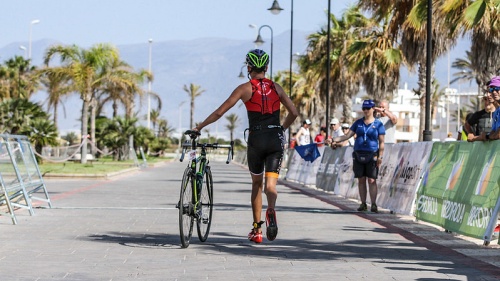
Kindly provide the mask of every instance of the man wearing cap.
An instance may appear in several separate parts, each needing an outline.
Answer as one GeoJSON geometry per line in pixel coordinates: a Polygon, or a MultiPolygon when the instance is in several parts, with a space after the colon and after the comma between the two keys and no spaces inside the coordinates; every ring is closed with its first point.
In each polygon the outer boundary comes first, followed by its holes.
{"type": "Polygon", "coordinates": [[[379,106],[374,108],[376,115],[384,125],[384,127],[386,132],[385,139],[384,143],[396,143],[395,134],[395,126],[397,123],[398,119],[396,115],[389,111],[389,102],[386,100],[382,100],[379,104],[379,106]]]}
{"type": "MultiPolygon", "coordinates": [[[[349,131],[350,127],[350,125],[346,123],[343,123],[341,126],[342,132],[343,130],[344,135],[349,131]]],[[[346,141],[346,145],[350,146],[354,146],[354,140],[356,136],[354,134],[354,136],[350,138],[346,141]]]]}
{"type": "Polygon", "coordinates": [[[493,99],[496,109],[493,115],[492,126],[490,134],[483,133],[484,136],[486,140],[495,140],[500,138],[500,109],[499,105],[500,101],[500,76],[494,76],[489,82],[488,87],[488,91],[491,95],[493,99]]]}
{"type": "Polygon", "coordinates": [[[309,128],[310,128],[311,122],[309,119],[305,119],[302,126],[297,133],[296,137],[297,141],[297,146],[306,145],[310,144],[311,142],[311,136],[309,128]]]}
{"type": "MultiPolygon", "coordinates": [[[[343,136],[344,134],[341,128],[339,120],[336,118],[332,118],[330,122],[330,124],[331,134],[332,138],[343,136]]],[[[331,145],[332,148],[340,147],[345,145],[345,142],[338,143],[332,142],[331,145]]]]}

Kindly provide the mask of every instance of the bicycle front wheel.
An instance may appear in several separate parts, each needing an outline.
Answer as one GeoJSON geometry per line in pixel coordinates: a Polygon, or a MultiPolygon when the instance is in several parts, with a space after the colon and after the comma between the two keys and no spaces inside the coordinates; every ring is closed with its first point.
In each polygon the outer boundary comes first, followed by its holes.
{"type": "Polygon", "coordinates": [[[211,172],[210,167],[206,167],[205,177],[202,188],[200,197],[201,209],[202,207],[201,214],[197,221],[197,229],[199,240],[204,243],[207,240],[211,226],[213,210],[213,181],[211,172]]]}
{"type": "Polygon", "coordinates": [[[185,171],[182,180],[180,193],[179,208],[179,224],[180,236],[181,244],[183,248],[188,248],[190,240],[192,236],[194,220],[194,207],[192,201],[193,201],[192,182],[193,178],[192,173],[189,167],[185,171]]]}

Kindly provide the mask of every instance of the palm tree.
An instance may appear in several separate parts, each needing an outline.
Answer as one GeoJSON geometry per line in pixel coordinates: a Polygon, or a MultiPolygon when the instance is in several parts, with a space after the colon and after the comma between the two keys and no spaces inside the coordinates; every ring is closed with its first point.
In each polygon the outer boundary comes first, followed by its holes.
{"type": "Polygon", "coordinates": [[[175,129],[170,126],[169,125],[167,120],[165,119],[161,119],[161,117],[158,121],[158,137],[163,138],[169,138],[171,133],[175,131],[175,129]]]}
{"type": "Polygon", "coordinates": [[[70,144],[68,145],[73,145],[79,143],[79,140],[77,134],[73,132],[68,132],[67,134],[61,137],[62,139],[67,141],[70,144]]]}
{"type": "MultiPolygon", "coordinates": [[[[37,118],[30,120],[29,125],[22,128],[19,133],[28,137],[35,150],[38,154],[42,154],[42,148],[49,145],[54,146],[58,145],[57,139],[58,137],[58,132],[55,124],[51,121],[45,118],[37,118]]],[[[42,160],[37,157],[38,161],[42,160]]]]}
{"type": "MultiPolygon", "coordinates": [[[[53,68],[45,67],[37,71],[37,75],[39,75],[42,83],[47,91],[48,95],[47,104],[47,110],[53,109],[53,122],[57,129],[58,125],[58,109],[59,105],[62,101],[62,98],[70,94],[73,90],[69,81],[69,77],[64,74],[66,73],[59,71],[53,71],[53,68]]],[[[64,104],[63,105],[63,110],[65,116],[66,114],[64,104]]]]}
{"type": "MultiPolygon", "coordinates": [[[[105,104],[112,101],[113,117],[118,117],[118,103],[121,103],[125,109],[125,116],[129,118],[133,117],[134,100],[137,95],[141,98],[145,96],[146,92],[139,85],[148,80],[152,80],[153,78],[152,74],[145,70],[134,71],[130,65],[116,57],[115,60],[111,61],[109,65],[105,65],[102,78],[100,78],[101,90],[96,99],[97,101],[97,108],[96,115],[100,115],[105,104]]],[[[158,108],[161,109],[161,99],[158,103],[158,108]]],[[[158,95],[152,93],[153,97],[158,95]]]]}
{"type": "Polygon", "coordinates": [[[25,99],[4,99],[0,104],[0,133],[16,134],[20,134],[21,131],[29,130],[30,124],[31,121],[37,119],[46,119],[51,118],[42,108],[39,104],[29,101],[25,99]]]}
{"type": "MultiPolygon", "coordinates": [[[[289,91],[290,87],[290,83],[292,84],[293,88],[292,89],[293,93],[287,93],[293,102],[299,112],[299,116],[304,116],[311,117],[307,113],[311,107],[312,102],[309,101],[310,95],[301,89],[297,85],[301,79],[297,73],[292,73],[292,81],[290,82],[290,79],[289,71],[278,71],[273,77],[274,81],[280,84],[285,91],[289,91]],[[293,91],[294,87],[296,91],[293,91]]],[[[280,118],[285,118],[286,111],[281,109],[280,114],[280,118]]]]}
{"type": "Polygon", "coordinates": [[[475,73],[477,73],[481,86],[485,84],[496,72],[498,68],[498,61],[500,61],[500,1],[496,0],[492,1],[447,0],[442,0],[440,4],[440,9],[452,31],[464,35],[470,35],[471,39],[470,61],[475,73]]]}
{"type": "MultiPolygon", "coordinates": [[[[61,67],[57,68],[62,74],[68,77],[76,91],[79,92],[82,100],[82,108],[81,129],[82,137],[85,138],[88,134],[89,109],[94,98],[98,90],[99,80],[106,65],[115,60],[118,55],[117,49],[107,44],[98,44],[87,50],[83,49],[75,45],[71,46],[65,46],[59,45],[51,47],[47,50],[44,59],[44,63],[47,67],[52,58],[57,55],[60,59],[61,63],[61,67]]],[[[81,152],[83,156],[80,163],[85,164],[87,161],[87,146],[84,145],[81,152]]]]}
{"type": "Polygon", "coordinates": [[[156,132],[156,125],[157,125],[160,118],[160,114],[161,114],[159,110],[151,110],[150,114],[150,118],[153,129],[153,132],[156,132]]]}
{"type": "Polygon", "coordinates": [[[440,100],[444,97],[446,93],[446,89],[444,88],[440,88],[440,85],[437,79],[433,79],[432,84],[432,90],[430,105],[431,103],[431,120],[433,120],[437,113],[438,105],[440,100]]]}
{"type": "Polygon", "coordinates": [[[154,141],[155,137],[154,132],[144,126],[138,126],[134,132],[134,147],[136,148],[143,147],[143,148],[145,152],[149,152],[150,150],[150,144],[154,141]]]}
{"type": "MultiPolygon", "coordinates": [[[[387,31],[393,39],[401,42],[399,47],[411,71],[416,64],[418,67],[418,88],[413,90],[420,98],[421,112],[425,112],[425,97],[424,92],[426,81],[426,58],[425,53],[427,38],[427,0],[390,0],[359,0],[359,4],[362,8],[373,11],[375,19],[388,19],[387,31]]],[[[442,54],[446,52],[455,42],[457,37],[457,33],[450,30],[442,15],[442,10],[438,8],[435,14],[442,16],[433,16],[433,41],[431,59],[433,61],[442,54]]],[[[420,126],[423,127],[425,121],[423,113],[420,117],[420,126]]],[[[433,0],[438,4],[440,2],[433,0]]],[[[419,139],[422,140],[422,135],[419,139]]]]}
{"type": "Polygon", "coordinates": [[[138,120],[137,118],[126,118],[118,117],[109,120],[104,123],[103,134],[103,144],[111,150],[115,151],[114,158],[116,160],[124,160],[124,156],[127,155],[128,150],[129,136],[134,135],[136,131],[135,123],[136,124],[138,120]]]}
{"type": "Polygon", "coordinates": [[[20,56],[16,56],[5,61],[5,66],[0,67],[0,99],[9,98],[18,98],[29,99],[34,92],[38,89],[39,83],[38,77],[32,73],[36,70],[36,66],[30,66],[30,61],[20,56]]]}
{"type": "Polygon", "coordinates": [[[398,88],[400,74],[399,70],[404,61],[403,55],[397,43],[397,38],[390,33],[390,26],[389,21],[385,20],[378,22],[372,19],[371,23],[355,32],[357,33],[356,38],[352,41],[348,47],[347,54],[348,60],[354,71],[362,75],[363,84],[369,96],[376,100],[391,99],[393,94],[398,88]]]}
{"type": "Polygon", "coordinates": [[[234,133],[234,131],[238,125],[239,121],[239,116],[233,113],[231,114],[230,114],[225,117],[228,122],[229,122],[226,126],[230,133],[230,140],[231,142],[234,141],[233,135],[234,133]]]}
{"type": "Polygon", "coordinates": [[[189,95],[190,99],[190,128],[194,128],[194,120],[193,122],[195,104],[194,103],[196,98],[202,94],[206,90],[201,89],[201,86],[191,83],[189,86],[185,85],[183,86],[183,90],[189,95]]]}

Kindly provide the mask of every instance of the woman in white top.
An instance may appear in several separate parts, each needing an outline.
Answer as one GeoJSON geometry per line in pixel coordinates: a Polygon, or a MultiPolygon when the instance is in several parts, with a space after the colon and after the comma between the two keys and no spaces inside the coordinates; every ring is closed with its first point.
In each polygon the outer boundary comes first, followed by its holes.
{"type": "Polygon", "coordinates": [[[305,145],[307,145],[311,143],[311,137],[309,128],[311,124],[311,120],[307,119],[303,121],[303,125],[299,130],[296,135],[297,143],[298,146],[305,145]]]}

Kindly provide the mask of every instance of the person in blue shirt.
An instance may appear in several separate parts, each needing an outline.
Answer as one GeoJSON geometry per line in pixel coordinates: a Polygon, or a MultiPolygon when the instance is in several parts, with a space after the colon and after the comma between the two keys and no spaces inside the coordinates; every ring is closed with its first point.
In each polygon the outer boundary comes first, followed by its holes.
{"type": "Polygon", "coordinates": [[[493,99],[496,109],[493,114],[492,119],[492,125],[490,133],[483,133],[484,139],[489,140],[495,140],[500,138],[500,81],[500,76],[494,76],[487,84],[489,93],[493,99]]]}
{"type": "Polygon", "coordinates": [[[356,137],[353,150],[353,170],[355,178],[358,178],[358,186],[361,204],[357,211],[367,211],[367,206],[366,202],[367,196],[367,184],[368,184],[371,203],[371,211],[377,213],[378,209],[376,201],[378,190],[376,180],[378,176],[378,172],[383,158],[384,150],[385,129],[382,122],[374,117],[374,110],[375,104],[373,100],[364,100],[362,105],[363,117],[355,121],[347,133],[343,136],[334,138],[333,141],[338,142],[342,142],[350,138],[356,134],[356,137]]]}

